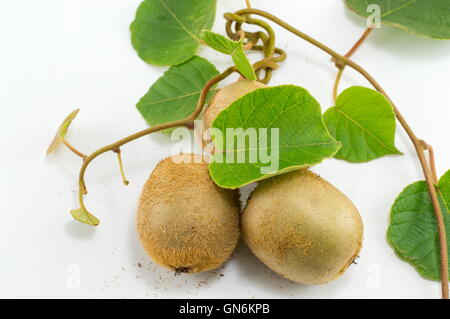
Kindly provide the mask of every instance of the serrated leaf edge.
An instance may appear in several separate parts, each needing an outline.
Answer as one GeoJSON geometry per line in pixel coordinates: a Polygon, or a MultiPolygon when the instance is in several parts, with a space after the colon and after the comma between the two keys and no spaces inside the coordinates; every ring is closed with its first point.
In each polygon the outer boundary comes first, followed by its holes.
{"type": "MultiPolygon", "coordinates": [[[[402,198],[400,198],[405,190],[409,187],[420,184],[426,184],[426,182],[421,180],[422,181],[417,181],[410,184],[405,187],[396,198],[394,202],[391,207],[389,219],[389,223],[388,230],[386,234],[386,239],[388,243],[394,251],[397,257],[411,265],[418,272],[420,276],[427,280],[438,281],[440,280],[440,276],[431,276],[425,271],[424,267],[414,262],[416,259],[406,256],[404,252],[403,252],[395,246],[392,238],[390,234],[391,227],[394,207],[398,202],[402,198]]],[[[440,204],[444,199],[439,198],[440,204]]],[[[449,279],[450,281],[450,274],[449,279]]]]}

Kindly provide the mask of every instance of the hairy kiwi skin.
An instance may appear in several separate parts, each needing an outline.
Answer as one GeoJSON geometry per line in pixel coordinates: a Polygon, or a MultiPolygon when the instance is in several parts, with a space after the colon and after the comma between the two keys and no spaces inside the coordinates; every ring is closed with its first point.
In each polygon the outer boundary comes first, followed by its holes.
{"type": "Polygon", "coordinates": [[[137,214],[137,231],[142,245],[155,262],[179,273],[183,272],[190,273],[202,272],[216,268],[228,259],[236,246],[240,235],[239,224],[239,195],[237,190],[228,190],[219,188],[210,177],[206,162],[201,162],[201,156],[192,154],[180,154],[165,159],[157,165],[143,189],[140,199],[137,214]]]}
{"type": "MultiPolygon", "coordinates": [[[[239,79],[238,81],[226,86],[218,91],[212,98],[210,103],[203,116],[202,123],[203,131],[211,128],[212,123],[218,115],[235,101],[241,97],[259,88],[268,87],[264,84],[256,81],[245,79],[239,79]]],[[[210,142],[210,139],[206,139],[205,142],[210,142]]]]}
{"type": "Polygon", "coordinates": [[[356,208],[348,198],[333,186],[309,170],[300,170],[277,176],[259,183],[248,202],[241,219],[241,226],[243,239],[257,257],[270,268],[282,276],[295,282],[306,284],[324,284],[341,276],[358,255],[362,245],[363,227],[362,220],[356,208]]]}

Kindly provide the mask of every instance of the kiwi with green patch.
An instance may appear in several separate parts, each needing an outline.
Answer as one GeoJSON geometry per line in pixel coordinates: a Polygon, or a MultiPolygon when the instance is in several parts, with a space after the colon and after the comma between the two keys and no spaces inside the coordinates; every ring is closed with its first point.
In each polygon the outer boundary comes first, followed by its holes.
{"type": "Polygon", "coordinates": [[[137,231],[141,242],[146,251],[156,263],[173,270],[177,273],[197,273],[217,268],[229,258],[237,244],[240,235],[239,224],[240,205],[238,191],[219,188],[210,177],[207,165],[203,160],[201,155],[187,154],[180,154],[165,159],[157,165],[143,189],[138,206],[137,217],[137,231]]]}
{"type": "Polygon", "coordinates": [[[363,225],[359,212],[349,199],[337,189],[322,178],[308,170],[304,169],[284,174],[260,182],[252,194],[244,210],[241,221],[242,237],[253,253],[265,264],[275,272],[295,282],[307,284],[324,284],[341,276],[358,255],[362,245],[363,225]]]}

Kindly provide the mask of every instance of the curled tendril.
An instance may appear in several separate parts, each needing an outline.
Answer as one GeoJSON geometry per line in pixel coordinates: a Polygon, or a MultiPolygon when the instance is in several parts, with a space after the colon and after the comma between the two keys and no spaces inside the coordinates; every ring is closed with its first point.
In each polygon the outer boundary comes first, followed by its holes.
{"type": "Polygon", "coordinates": [[[287,59],[287,54],[281,49],[275,47],[275,33],[270,25],[261,20],[250,17],[250,15],[241,15],[234,13],[225,13],[224,16],[227,21],[226,26],[226,32],[229,38],[235,40],[239,38],[244,34],[244,38],[246,39],[244,47],[249,50],[253,50],[262,52],[265,58],[253,64],[258,81],[266,84],[270,82],[273,71],[278,68],[278,63],[282,62],[287,59]],[[249,24],[261,27],[265,32],[262,31],[252,32],[243,31],[241,27],[245,24],[249,24]],[[263,44],[258,45],[259,41],[263,44]]]}

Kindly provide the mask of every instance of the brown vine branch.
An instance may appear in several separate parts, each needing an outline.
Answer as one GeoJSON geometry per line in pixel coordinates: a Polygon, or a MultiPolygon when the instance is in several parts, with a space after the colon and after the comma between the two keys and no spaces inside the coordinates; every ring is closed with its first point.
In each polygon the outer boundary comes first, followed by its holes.
{"type": "Polygon", "coordinates": [[[255,45],[255,42],[251,41],[248,41],[244,46],[244,50],[252,50],[255,45]]]}
{"type": "Polygon", "coordinates": [[[79,151],[73,146],[65,139],[62,142],[66,147],[76,155],[80,157],[84,160],[87,156],[87,155],[79,151]]]}
{"type": "MultiPolygon", "coordinates": [[[[368,27],[359,39],[353,46],[344,56],[344,57],[349,58],[355,53],[364,42],[370,34],[373,29],[374,28],[368,27]]],[[[343,67],[338,67],[338,72],[334,83],[333,90],[333,99],[335,103],[338,94],[340,82],[345,68],[345,65],[341,66],[343,67]]]]}
{"type": "Polygon", "coordinates": [[[347,58],[350,58],[359,48],[364,42],[370,34],[373,29],[374,28],[368,27],[360,38],[353,46],[344,56],[347,58]]]}
{"type": "Polygon", "coordinates": [[[344,70],[344,68],[338,68],[338,71],[335,82],[334,81],[333,92],[333,100],[336,104],[337,96],[338,96],[339,84],[343,74],[344,70]]]}
{"type": "Polygon", "coordinates": [[[117,153],[121,146],[122,146],[141,137],[148,135],[152,133],[171,128],[183,126],[192,126],[194,121],[201,112],[206,101],[207,95],[210,90],[213,86],[227,77],[236,71],[235,67],[230,67],[222,73],[213,78],[209,81],[207,83],[201,92],[196,108],[193,113],[184,119],[168,123],[157,125],[146,129],[119,140],[112,144],[102,147],[85,158],[79,173],[79,185],[78,200],[81,209],[88,211],[85,206],[83,196],[86,192],[86,188],[84,178],[86,170],[90,163],[93,160],[100,155],[109,151],[112,151],[117,153]]]}
{"type": "Polygon", "coordinates": [[[241,30],[237,32],[238,37],[238,41],[244,40],[245,38],[245,32],[242,30],[241,30]]]}
{"type": "Polygon", "coordinates": [[[424,141],[422,139],[421,143],[422,142],[424,149],[428,151],[430,167],[431,171],[433,175],[434,181],[437,186],[438,183],[438,179],[436,167],[435,162],[435,158],[434,151],[433,147],[424,141]]]}
{"type": "Polygon", "coordinates": [[[440,248],[440,271],[442,299],[449,299],[448,270],[448,255],[446,233],[445,225],[435,186],[433,174],[425,157],[423,141],[418,138],[396,106],[378,82],[363,68],[348,58],[341,55],[329,47],[297,29],[275,16],[267,12],[256,9],[243,9],[234,13],[244,17],[250,14],[258,15],[270,20],[285,29],[327,53],[339,64],[350,67],[362,75],[375,89],[381,93],[388,99],[392,106],[396,115],[397,119],[409,137],[414,146],[423,171],[435,213],[435,217],[437,222],[440,248]]]}

